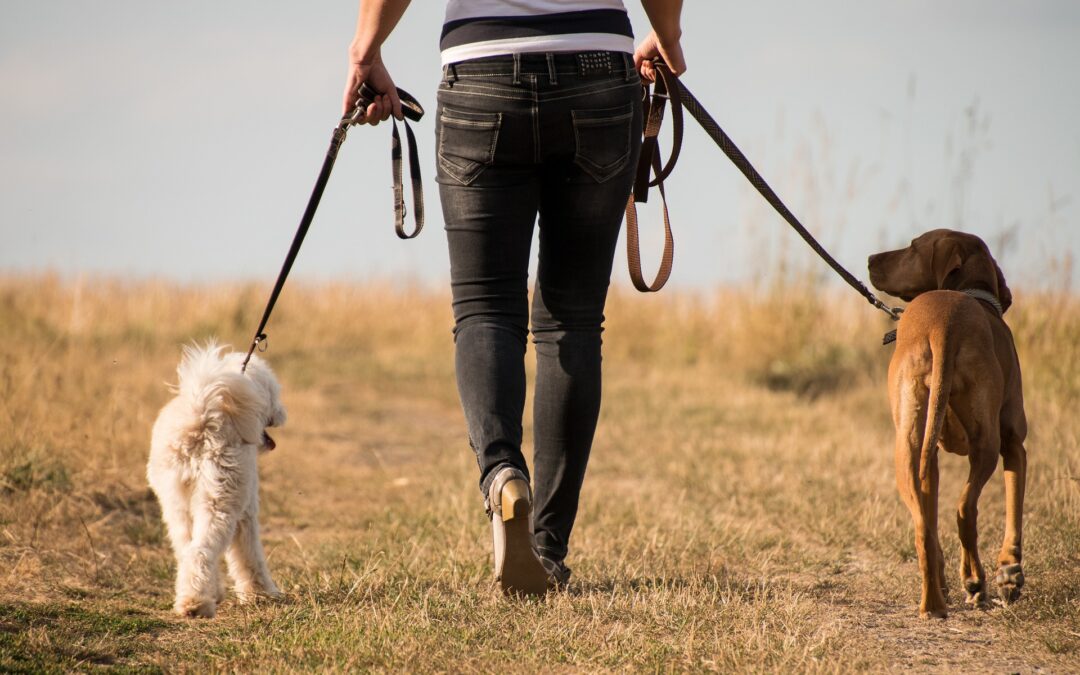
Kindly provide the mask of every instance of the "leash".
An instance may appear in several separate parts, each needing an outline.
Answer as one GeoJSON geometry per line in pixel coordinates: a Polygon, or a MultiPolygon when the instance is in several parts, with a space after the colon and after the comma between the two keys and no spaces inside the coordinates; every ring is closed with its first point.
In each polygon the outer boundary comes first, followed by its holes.
{"type": "Polygon", "coordinates": [[[853,275],[840,265],[800,222],[681,80],[675,77],[662,61],[653,64],[657,75],[655,89],[652,93],[647,85],[643,85],[643,106],[646,122],[641,154],[633,193],[627,203],[627,243],[630,274],[635,287],[641,292],[655,292],[661,289],[670,275],[673,257],[673,243],[663,182],[672,172],[680,154],[683,137],[683,109],[689,112],[706,133],[766,200],[819,256],[849,285],[863,296],[871,305],[887,314],[894,321],[899,320],[902,309],[889,307],[853,275]],[[655,186],[659,189],[663,202],[665,242],[660,268],[652,285],[644,283],[641,270],[636,202],[646,202],[648,189],[655,186]],[[672,150],[666,163],[660,160],[657,139],[668,100],[670,101],[673,124],[672,150]]]}
{"type": "MultiPolygon", "coordinates": [[[[367,108],[378,94],[365,83],[360,87],[358,101],[352,113],[343,117],[333,131],[330,144],[314,187],[251,344],[241,368],[243,373],[255,350],[265,351],[267,344],[266,326],[317,210],[341,146],[345,140],[349,127],[363,122],[367,108]]],[[[391,153],[394,197],[395,231],[400,239],[410,239],[418,235],[424,226],[424,205],[419,160],[414,134],[407,120],[419,122],[424,114],[424,110],[417,100],[401,88],[397,92],[401,103],[408,146],[410,175],[413,198],[413,217],[415,225],[411,234],[405,231],[406,212],[403,181],[403,152],[397,120],[393,118],[391,153]]]]}

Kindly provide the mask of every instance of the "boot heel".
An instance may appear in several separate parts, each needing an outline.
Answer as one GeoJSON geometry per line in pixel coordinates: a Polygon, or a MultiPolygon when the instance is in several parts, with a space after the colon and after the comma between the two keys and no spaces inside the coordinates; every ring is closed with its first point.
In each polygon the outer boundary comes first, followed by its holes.
{"type": "Polygon", "coordinates": [[[522,472],[512,468],[505,468],[497,474],[489,489],[489,503],[493,511],[492,524],[494,552],[495,575],[504,593],[511,595],[542,595],[549,590],[549,575],[535,552],[534,538],[532,530],[532,504],[530,487],[522,472]]]}
{"type": "Polygon", "coordinates": [[[529,498],[529,486],[524,480],[516,479],[508,482],[503,486],[501,494],[501,504],[502,520],[506,522],[523,517],[527,518],[531,506],[529,498]]]}

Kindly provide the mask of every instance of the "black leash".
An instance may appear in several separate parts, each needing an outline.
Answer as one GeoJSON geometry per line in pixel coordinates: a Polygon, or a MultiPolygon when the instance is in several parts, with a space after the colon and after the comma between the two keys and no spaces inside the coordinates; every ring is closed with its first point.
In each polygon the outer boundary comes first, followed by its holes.
{"type": "MultiPolygon", "coordinates": [[[[328,151],[296,233],[278,276],[248,352],[242,364],[242,372],[246,371],[246,367],[256,349],[264,352],[267,339],[265,328],[317,210],[340,148],[346,137],[349,127],[362,122],[367,108],[374,100],[377,93],[365,83],[361,86],[357,103],[353,113],[342,118],[333,132],[328,151]]],[[[424,206],[418,154],[414,134],[407,120],[419,122],[425,113],[416,98],[399,88],[397,92],[401,103],[409,151],[409,160],[413,199],[413,214],[415,225],[413,233],[406,233],[404,224],[406,213],[402,175],[402,152],[401,141],[396,118],[393,123],[391,152],[394,189],[395,232],[401,239],[410,239],[419,234],[424,225],[424,206]]]]}
{"type": "MultiPolygon", "coordinates": [[[[889,307],[853,275],[837,262],[800,222],[681,80],[675,77],[663,62],[658,62],[653,65],[657,75],[656,94],[650,94],[648,86],[644,86],[644,104],[646,108],[646,128],[636,185],[628,207],[628,215],[635,201],[645,201],[648,187],[658,186],[662,189],[663,179],[671,173],[679,155],[682,139],[682,108],[689,112],[709,136],[766,200],[822,259],[847,283],[878,309],[886,313],[894,321],[899,319],[902,309],[889,307]],[[666,103],[670,99],[675,127],[671,156],[666,163],[660,163],[656,140],[666,103]],[[664,167],[654,170],[656,177],[650,180],[650,167],[664,167]]],[[[636,250],[637,244],[636,217],[632,229],[628,218],[628,251],[632,278],[640,291],[655,291],[662,287],[670,271],[671,252],[670,231],[665,203],[665,251],[657,281],[653,286],[642,288],[637,281],[640,277],[640,253],[636,250]],[[634,245],[631,250],[631,228],[634,245]]]]}

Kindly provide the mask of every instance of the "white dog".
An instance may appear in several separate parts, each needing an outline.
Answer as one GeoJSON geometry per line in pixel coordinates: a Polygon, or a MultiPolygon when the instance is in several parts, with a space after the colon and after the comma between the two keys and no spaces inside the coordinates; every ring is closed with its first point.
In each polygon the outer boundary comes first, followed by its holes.
{"type": "Polygon", "coordinates": [[[185,347],[178,369],[177,396],[163,407],[154,425],[147,474],[149,483],[158,498],[177,561],[175,612],[184,616],[213,618],[217,604],[223,600],[226,588],[220,574],[220,560],[223,553],[240,602],[246,602],[261,596],[280,597],[280,591],[271,580],[259,536],[257,453],[276,447],[265,428],[283,425],[287,414],[280,401],[280,388],[269,366],[255,355],[244,373],[240,372],[244,354],[229,352],[212,342],[203,347],[185,347]]]}

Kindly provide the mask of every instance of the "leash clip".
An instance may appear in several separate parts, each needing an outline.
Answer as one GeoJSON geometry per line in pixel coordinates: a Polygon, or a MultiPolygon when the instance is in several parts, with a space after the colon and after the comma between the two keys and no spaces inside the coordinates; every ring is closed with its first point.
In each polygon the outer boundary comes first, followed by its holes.
{"type": "Polygon", "coordinates": [[[338,128],[344,131],[353,126],[363,124],[366,117],[366,108],[372,102],[369,100],[364,100],[362,96],[357,102],[351,113],[344,116],[341,120],[338,128]]]}
{"type": "Polygon", "coordinates": [[[265,333],[259,332],[255,336],[251,345],[241,365],[241,374],[246,373],[246,369],[254,352],[257,350],[260,352],[265,352],[268,347],[268,338],[265,333]]]}

